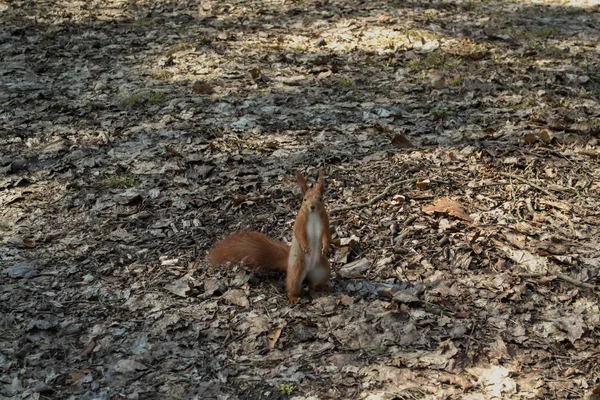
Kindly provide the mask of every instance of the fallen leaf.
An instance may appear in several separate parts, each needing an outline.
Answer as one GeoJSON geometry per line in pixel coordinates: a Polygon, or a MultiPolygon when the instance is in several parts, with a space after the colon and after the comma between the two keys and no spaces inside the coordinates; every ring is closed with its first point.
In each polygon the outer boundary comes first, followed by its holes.
{"type": "Polygon", "coordinates": [[[537,140],[537,136],[533,133],[526,133],[523,139],[525,144],[531,144],[536,142],[537,140]]]}
{"type": "Polygon", "coordinates": [[[72,384],[76,383],[85,378],[86,374],[81,372],[74,372],[76,373],[72,373],[66,383],[68,384],[72,384]]]}
{"type": "Polygon", "coordinates": [[[467,378],[461,376],[448,373],[442,373],[438,379],[442,383],[447,384],[451,384],[460,387],[465,390],[469,389],[473,386],[467,378]]]}
{"type": "Polygon", "coordinates": [[[597,386],[586,393],[585,400],[600,400],[600,385],[597,386]]]}
{"type": "Polygon", "coordinates": [[[448,198],[439,199],[434,202],[434,205],[424,206],[422,211],[428,214],[432,214],[437,212],[446,214],[454,216],[469,222],[473,222],[473,219],[467,215],[464,211],[462,206],[457,202],[448,198]]]}
{"type": "Polygon", "coordinates": [[[543,129],[543,130],[539,132],[538,137],[546,144],[551,144],[553,140],[553,135],[551,130],[547,129],[543,129]]]}
{"type": "Polygon", "coordinates": [[[204,94],[209,95],[215,93],[214,87],[211,85],[207,83],[201,82],[195,82],[193,86],[193,91],[198,94],[204,94]]]}
{"type": "Polygon", "coordinates": [[[508,257],[516,263],[524,267],[528,272],[533,273],[538,273],[545,274],[548,270],[548,263],[546,259],[533,254],[527,251],[523,250],[514,250],[505,246],[501,248],[507,255],[508,257]]]}
{"type": "Polygon", "coordinates": [[[138,361],[131,359],[125,359],[117,362],[114,366],[114,371],[118,373],[125,374],[129,374],[138,371],[146,370],[147,368],[145,365],[138,361]]]}
{"type": "Polygon", "coordinates": [[[194,279],[187,275],[181,278],[176,280],[169,284],[165,285],[165,289],[170,292],[180,297],[188,297],[192,295],[197,292],[195,289],[195,285],[193,280],[194,279]]]}
{"type": "Polygon", "coordinates": [[[248,73],[251,79],[255,81],[260,79],[262,75],[260,69],[256,67],[254,67],[248,71],[248,73]]]}
{"type": "Polygon", "coordinates": [[[267,344],[267,349],[271,350],[274,349],[277,342],[281,334],[282,330],[278,328],[273,331],[268,337],[267,344]]]}
{"type": "Polygon", "coordinates": [[[368,259],[363,258],[347,264],[341,267],[338,273],[341,277],[346,278],[355,278],[360,276],[370,268],[370,263],[368,259]]]}
{"type": "Polygon", "coordinates": [[[417,188],[420,190],[425,190],[429,187],[430,181],[431,180],[427,179],[423,180],[419,179],[416,184],[417,188]]]}
{"type": "Polygon", "coordinates": [[[469,373],[476,377],[478,382],[484,389],[487,392],[488,396],[492,396],[500,398],[510,397],[510,395],[516,393],[517,389],[516,383],[514,381],[510,376],[511,371],[502,366],[492,365],[486,368],[484,367],[474,367],[466,369],[469,373]]]}
{"type": "Polygon", "coordinates": [[[245,308],[249,306],[250,304],[249,300],[244,291],[240,289],[231,289],[223,294],[222,298],[226,300],[228,303],[236,305],[245,308]]]}
{"type": "Polygon", "coordinates": [[[399,195],[394,195],[391,201],[391,204],[394,205],[399,205],[405,201],[406,200],[405,196],[399,195]]]}
{"type": "Polygon", "coordinates": [[[32,278],[38,276],[38,272],[35,266],[31,264],[25,262],[21,262],[3,270],[9,277],[14,279],[19,278],[32,278]]]}
{"type": "Polygon", "coordinates": [[[329,56],[323,55],[325,56],[317,56],[313,61],[313,65],[320,66],[322,66],[328,64],[330,60],[329,56]]]}

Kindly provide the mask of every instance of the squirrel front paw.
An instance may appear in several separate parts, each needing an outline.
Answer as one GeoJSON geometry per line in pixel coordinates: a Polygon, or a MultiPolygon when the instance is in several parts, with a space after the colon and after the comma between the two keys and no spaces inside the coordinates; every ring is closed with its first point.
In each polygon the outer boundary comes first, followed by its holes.
{"type": "Polygon", "coordinates": [[[308,255],[308,253],[309,255],[311,251],[309,247],[302,247],[303,252],[308,255]]]}

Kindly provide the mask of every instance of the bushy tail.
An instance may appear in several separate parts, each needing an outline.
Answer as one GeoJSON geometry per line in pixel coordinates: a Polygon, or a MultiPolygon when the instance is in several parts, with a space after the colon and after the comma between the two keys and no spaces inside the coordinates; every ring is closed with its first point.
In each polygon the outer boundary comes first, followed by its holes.
{"type": "Polygon", "coordinates": [[[286,271],[289,252],[289,247],[284,243],[257,232],[239,232],[231,235],[216,243],[210,251],[208,256],[210,265],[217,266],[228,262],[235,263],[242,262],[255,270],[268,272],[275,271],[286,271]]]}

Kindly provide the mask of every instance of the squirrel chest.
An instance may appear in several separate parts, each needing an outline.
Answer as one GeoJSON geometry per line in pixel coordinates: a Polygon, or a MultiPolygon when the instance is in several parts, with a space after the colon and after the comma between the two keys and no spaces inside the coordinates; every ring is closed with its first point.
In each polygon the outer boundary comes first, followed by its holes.
{"type": "Polygon", "coordinates": [[[306,230],[308,245],[310,250],[310,254],[304,254],[305,267],[308,269],[312,269],[321,262],[320,261],[322,246],[322,235],[323,229],[322,222],[317,213],[311,213],[307,219],[306,230]]]}

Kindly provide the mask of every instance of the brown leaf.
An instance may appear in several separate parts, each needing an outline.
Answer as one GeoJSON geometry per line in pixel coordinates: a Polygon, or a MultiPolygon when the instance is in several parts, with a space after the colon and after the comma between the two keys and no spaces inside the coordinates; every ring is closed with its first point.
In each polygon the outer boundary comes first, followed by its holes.
{"type": "Polygon", "coordinates": [[[541,140],[546,144],[551,144],[553,140],[553,135],[552,131],[548,129],[543,129],[545,130],[540,131],[538,135],[540,139],[541,140]]]}
{"type": "Polygon", "coordinates": [[[209,95],[215,93],[213,86],[207,83],[201,82],[195,82],[193,86],[193,91],[198,94],[204,94],[209,95]]]}
{"type": "Polygon", "coordinates": [[[423,180],[419,179],[416,184],[417,188],[420,190],[426,190],[429,186],[430,182],[431,181],[427,179],[423,180]]]}
{"type": "Polygon", "coordinates": [[[463,389],[470,389],[473,385],[469,381],[469,380],[464,377],[448,373],[442,373],[438,379],[440,383],[450,384],[461,387],[463,389]]]}
{"type": "Polygon", "coordinates": [[[36,246],[36,241],[30,238],[24,238],[23,241],[23,247],[28,248],[35,248],[36,246]]]}
{"type": "Polygon", "coordinates": [[[399,205],[405,202],[406,199],[405,196],[399,195],[394,195],[391,201],[392,206],[393,205],[399,205]]]}
{"type": "Polygon", "coordinates": [[[254,67],[248,71],[248,73],[251,79],[255,81],[261,78],[262,75],[260,69],[256,67],[254,67]]]}
{"type": "Polygon", "coordinates": [[[226,300],[228,303],[236,305],[245,308],[249,306],[250,304],[249,300],[244,291],[240,289],[231,289],[223,294],[222,298],[226,300]]]}
{"type": "Polygon", "coordinates": [[[267,349],[271,350],[274,349],[277,342],[281,334],[282,330],[283,329],[278,328],[273,331],[268,337],[267,345],[267,349]]]}
{"type": "Polygon", "coordinates": [[[75,372],[70,375],[70,380],[66,380],[68,384],[72,384],[76,383],[84,378],[85,378],[86,374],[81,372],[75,372]]]}
{"type": "Polygon", "coordinates": [[[414,146],[413,145],[404,135],[400,134],[396,134],[392,139],[391,143],[394,147],[399,148],[411,148],[414,146]]]}
{"type": "Polygon", "coordinates": [[[330,60],[329,56],[324,55],[326,56],[319,56],[314,59],[313,62],[314,65],[319,66],[327,65],[328,64],[330,60]]]}
{"type": "Polygon", "coordinates": [[[508,241],[510,243],[514,246],[520,249],[524,249],[526,245],[527,239],[526,235],[516,233],[508,232],[504,232],[504,236],[508,241]]]}
{"type": "Polygon", "coordinates": [[[247,200],[247,196],[243,195],[244,194],[240,194],[237,196],[232,201],[233,205],[236,206],[240,205],[242,203],[247,200]]]}
{"type": "Polygon", "coordinates": [[[448,198],[442,198],[444,199],[439,199],[434,202],[434,205],[424,206],[422,211],[428,214],[439,213],[443,213],[454,216],[469,222],[473,222],[473,219],[466,214],[463,209],[462,205],[455,201],[448,198]]]}
{"type": "Polygon", "coordinates": [[[320,80],[325,79],[331,76],[334,73],[330,70],[325,71],[321,72],[317,75],[317,77],[316,79],[320,80]]]}
{"type": "Polygon", "coordinates": [[[523,137],[525,145],[526,144],[531,144],[536,142],[537,140],[537,136],[533,133],[528,133],[523,137]]]}
{"type": "Polygon", "coordinates": [[[600,400],[600,385],[597,386],[586,393],[585,399],[588,400],[600,400]]]}
{"type": "Polygon", "coordinates": [[[82,357],[85,357],[91,353],[95,348],[97,344],[96,340],[92,340],[87,344],[81,354],[82,357]]]}

